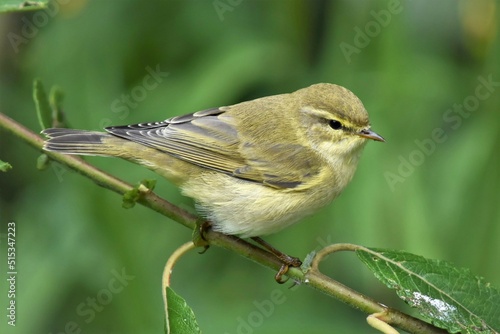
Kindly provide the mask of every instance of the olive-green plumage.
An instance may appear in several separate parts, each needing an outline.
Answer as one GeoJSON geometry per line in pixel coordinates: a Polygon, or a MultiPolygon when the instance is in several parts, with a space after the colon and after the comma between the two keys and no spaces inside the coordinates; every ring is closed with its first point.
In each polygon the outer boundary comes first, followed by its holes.
{"type": "Polygon", "coordinates": [[[69,154],[114,156],[126,159],[148,167],[180,187],[184,194],[195,199],[198,211],[212,223],[215,230],[244,237],[259,236],[277,232],[327,204],[340,194],[354,174],[361,151],[367,139],[383,141],[382,137],[371,131],[367,113],[360,100],[351,92],[343,87],[331,84],[316,84],[292,93],[266,97],[225,107],[210,109],[157,122],[106,128],[107,133],[67,129],[48,129],[42,132],[49,137],[45,145],[46,150],[69,154]]]}

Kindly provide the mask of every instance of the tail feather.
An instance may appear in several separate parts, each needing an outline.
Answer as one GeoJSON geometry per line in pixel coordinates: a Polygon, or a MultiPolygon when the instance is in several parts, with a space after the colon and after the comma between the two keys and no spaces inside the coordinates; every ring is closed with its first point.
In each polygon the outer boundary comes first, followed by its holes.
{"type": "Polygon", "coordinates": [[[46,142],[45,140],[44,150],[58,152],[66,154],[89,155],[113,156],[116,150],[116,143],[113,144],[113,139],[119,139],[107,133],[100,132],[61,128],[50,128],[41,132],[49,138],[46,142]]]}

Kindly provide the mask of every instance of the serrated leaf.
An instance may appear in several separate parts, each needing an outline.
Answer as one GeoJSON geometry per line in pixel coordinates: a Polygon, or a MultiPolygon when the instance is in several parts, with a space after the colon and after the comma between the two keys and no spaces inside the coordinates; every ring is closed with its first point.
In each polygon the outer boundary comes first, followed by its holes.
{"type": "Polygon", "coordinates": [[[0,0],[0,13],[27,11],[37,10],[47,8],[48,4],[48,0],[35,1],[17,0],[0,0]]]}
{"type": "Polygon", "coordinates": [[[11,169],[12,169],[12,165],[11,165],[7,162],[5,162],[1,160],[0,161],[0,171],[2,172],[6,172],[11,169]]]}
{"type": "Polygon", "coordinates": [[[169,287],[166,288],[167,304],[166,334],[182,334],[187,333],[191,334],[198,333],[202,333],[197,323],[194,313],[183,298],[176,293],[169,287]]]}
{"type": "Polygon", "coordinates": [[[33,97],[35,102],[38,120],[42,130],[51,127],[52,121],[52,110],[49,103],[45,90],[42,83],[40,79],[35,79],[34,84],[33,97]]]}
{"type": "Polygon", "coordinates": [[[358,257],[365,263],[378,279],[390,288],[395,289],[399,297],[413,307],[417,308],[423,316],[430,320],[435,326],[445,329],[453,333],[461,332],[466,333],[500,333],[500,292],[492,287],[481,278],[473,275],[468,269],[458,268],[445,261],[427,259],[407,252],[371,248],[367,250],[356,250],[358,257]]]}

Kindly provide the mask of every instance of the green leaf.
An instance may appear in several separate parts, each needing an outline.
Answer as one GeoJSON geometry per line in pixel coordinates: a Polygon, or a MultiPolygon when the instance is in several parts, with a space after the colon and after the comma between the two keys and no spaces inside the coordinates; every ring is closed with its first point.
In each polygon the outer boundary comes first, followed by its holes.
{"type": "Polygon", "coordinates": [[[16,0],[0,0],[0,13],[16,12],[25,11],[30,11],[42,9],[47,8],[49,0],[34,1],[16,0]]]}
{"type": "Polygon", "coordinates": [[[52,111],[46,94],[42,83],[40,79],[34,79],[34,86],[33,97],[35,102],[37,114],[40,125],[43,130],[52,126],[52,111]]]}
{"type": "Polygon", "coordinates": [[[177,294],[169,287],[166,288],[167,304],[167,315],[165,332],[168,334],[182,334],[187,333],[191,334],[198,333],[202,333],[197,323],[194,313],[183,298],[177,294]]]}
{"type": "Polygon", "coordinates": [[[11,169],[12,169],[12,166],[8,163],[1,160],[0,161],[0,171],[2,172],[6,172],[11,169]]]}
{"type": "Polygon", "coordinates": [[[63,91],[57,86],[53,86],[50,91],[49,98],[50,105],[52,109],[52,114],[51,118],[53,122],[50,126],[58,128],[63,128],[68,127],[63,111],[62,106],[64,95],[63,91]]]}
{"type": "Polygon", "coordinates": [[[45,170],[50,165],[50,161],[49,157],[45,154],[41,154],[38,158],[37,160],[37,164],[36,165],[38,170],[45,170]]]}
{"type": "Polygon", "coordinates": [[[300,268],[305,274],[311,267],[312,261],[313,261],[317,253],[316,251],[313,251],[306,255],[306,256],[300,268]]]}
{"type": "Polygon", "coordinates": [[[143,194],[153,190],[156,184],[156,180],[152,179],[144,179],[139,184],[129,191],[124,194],[122,200],[122,207],[128,209],[134,207],[136,202],[138,201],[143,194]]]}
{"type": "Polygon", "coordinates": [[[445,329],[453,333],[461,332],[466,333],[500,333],[500,292],[485,282],[483,278],[475,276],[467,269],[457,268],[447,262],[438,260],[432,260],[405,252],[372,248],[365,250],[357,250],[356,252],[360,259],[365,263],[378,279],[390,288],[395,289],[399,297],[413,307],[417,308],[423,316],[430,320],[434,325],[445,329]]]}
{"type": "Polygon", "coordinates": [[[154,179],[145,179],[143,180],[142,180],[139,186],[139,189],[142,191],[150,191],[154,190],[157,181],[154,179]],[[142,189],[141,187],[142,184],[142,189]]]}
{"type": "Polygon", "coordinates": [[[137,188],[133,188],[132,190],[128,191],[123,195],[122,202],[122,207],[126,209],[129,209],[134,207],[136,202],[139,198],[139,192],[137,188]]]}

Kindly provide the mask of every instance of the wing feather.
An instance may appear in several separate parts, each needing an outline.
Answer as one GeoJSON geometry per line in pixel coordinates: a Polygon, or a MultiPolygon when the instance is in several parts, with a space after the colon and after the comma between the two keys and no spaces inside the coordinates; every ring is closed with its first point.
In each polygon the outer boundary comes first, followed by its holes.
{"type": "Polygon", "coordinates": [[[236,177],[260,183],[277,188],[294,188],[305,183],[311,176],[317,173],[310,165],[308,151],[304,146],[281,143],[272,143],[264,147],[250,143],[251,137],[243,135],[236,130],[236,123],[224,108],[215,108],[181,116],[177,116],[161,122],[138,124],[105,128],[109,133],[159,150],[185,161],[201,167],[218,171],[236,177]],[[269,157],[273,157],[273,161],[269,161],[269,157]]]}

